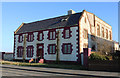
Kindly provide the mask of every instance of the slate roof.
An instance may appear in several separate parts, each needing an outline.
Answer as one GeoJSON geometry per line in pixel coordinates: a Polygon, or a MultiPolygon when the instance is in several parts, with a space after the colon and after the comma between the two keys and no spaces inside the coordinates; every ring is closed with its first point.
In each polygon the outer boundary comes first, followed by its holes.
{"type": "Polygon", "coordinates": [[[81,15],[82,15],[82,12],[78,13],[77,13],[69,15],[62,16],[54,18],[52,18],[44,20],[34,22],[28,23],[24,23],[22,27],[15,33],[17,34],[24,33],[28,32],[37,31],[48,29],[56,28],[61,27],[65,27],[69,26],[78,25],[79,20],[81,15]]]}

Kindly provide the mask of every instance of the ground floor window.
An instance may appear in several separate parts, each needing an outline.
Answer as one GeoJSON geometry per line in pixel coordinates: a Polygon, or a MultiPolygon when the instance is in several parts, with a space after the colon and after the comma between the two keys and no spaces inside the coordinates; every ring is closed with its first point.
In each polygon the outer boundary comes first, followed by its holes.
{"type": "Polygon", "coordinates": [[[17,57],[22,57],[23,55],[23,47],[22,46],[18,46],[17,51],[17,57]]]}
{"type": "Polygon", "coordinates": [[[71,54],[72,52],[72,47],[71,43],[63,43],[62,48],[63,55],[64,54],[71,54]]]}
{"type": "Polygon", "coordinates": [[[33,46],[31,45],[32,46],[28,46],[27,49],[27,57],[33,57],[33,46]]]}
{"type": "Polygon", "coordinates": [[[56,45],[54,44],[49,44],[48,47],[48,54],[55,54],[56,52],[56,45]]]}

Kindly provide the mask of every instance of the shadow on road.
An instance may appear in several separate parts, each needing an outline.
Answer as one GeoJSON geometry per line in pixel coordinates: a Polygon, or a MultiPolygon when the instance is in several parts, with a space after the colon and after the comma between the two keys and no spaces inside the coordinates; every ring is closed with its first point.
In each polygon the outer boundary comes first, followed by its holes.
{"type": "Polygon", "coordinates": [[[102,76],[92,75],[80,74],[66,73],[59,72],[49,71],[35,70],[31,69],[33,70],[29,69],[16,68],[10,67],[1,67],[4,68],[13,69],[22,70],[29,71],[40,72],[45,73],[58,74],[69,75],[73,75],[71,77],[69,76],[50,76],[52,77],[48,76],[43,76],[39,77],[41,76],[37,77],[39,76],[4,76],[1,78],[41,78],[41,77],[44,78],[63,78],[67,77],[72,78],[81,78],[79,77],[88,78],[118,78],[120,77],[108,76],[102,76]]]}

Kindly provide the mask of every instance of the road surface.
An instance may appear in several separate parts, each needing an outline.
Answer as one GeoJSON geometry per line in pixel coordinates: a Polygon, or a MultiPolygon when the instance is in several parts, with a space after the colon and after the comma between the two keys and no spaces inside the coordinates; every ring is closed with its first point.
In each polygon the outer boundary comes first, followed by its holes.
{"type": "Polygon", "coordinates": [[[70,78],[81,78],[79,77],[86,78],[104,78],[102,77],[109,78],[120,78],[120,72],[111,72],[95,71],[79,70],[65,69],[53,68],[37,67],[28,67],[22,66],[6,65],[2,65],[2,70],[1,69],[0,72],[2,71],[2,77],[3,78],[42,78],[40,77],[45,78],[67,78],[65,77],[70,78]]]}

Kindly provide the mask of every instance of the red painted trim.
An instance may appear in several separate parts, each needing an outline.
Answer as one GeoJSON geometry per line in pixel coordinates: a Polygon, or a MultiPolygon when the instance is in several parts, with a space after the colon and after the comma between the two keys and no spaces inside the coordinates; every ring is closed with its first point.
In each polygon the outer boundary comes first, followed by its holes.
{"type": "Polygon", "coordinates": [[[62,46],[62,53],[65,54],[71,54],[73,50],[72,47],[73,45],[70,43],[63,43],[62,46]],[[68,52],[68,45],[71,45],[70,49],[71,48],[70,50],[72,51],[70,53],[66,53],[64,51],[64,46],[67,45],[67,52],[68,52]]]}
{"type": "Polygon", "coordinates": [[[33,32],[30,32],[27,34],[27,40],[28,42],[32,42],[34,40],[34,35],[33,32]],[[31,35],[33,35],[33,37],[31,37],[31,35]],[[30,36],[30,37],[29,36],[30,36]],[[30,39],[29,39],[30,38],[30,39]]]}
{"type": "Polygon", "coordinates": [[[68,39],[73,36],[71,34],[72,32],[70,29],[70,27],[64,27],[64,29],[62,33],[64,35],[62,36],[64,39],[68,39]],[[66,32],[65,34],[66,30],[69,30],[69,37],[66,37],[66,32]]]}
{"type": "Polygon", "coordinates": [[[17,49],[17,57],[22,57],[23,53],[23,46],[18,46],[17,49]],[[20,48],[20,53],[19,51],[20,48]]]}
{"type": "Polygon", "coordinates": [[[48,51],[47,49],[48,53],[49,54],[56,54],[56,44],[48,44],[48,51]],[[50,46],[52,46],[52,53],[50,53],[50,46]],[[55,53],[53,53],[53,46],[55,46],[55,53]]]}
{"type": "Polygon", "coordinates": [[[51,40],[55,40],[56,38],[56,29],[50,29],[48,33],[48,38],[47,39],[51,40]],[[52,33],[52,39],[50,39],[50,33],[52,33]],[[53,34],[55,31],[55,38],[53,38],[53,34]]]}
{"type": "Polygon", "coordinates": [[[37,55],[38,53],[39,46],[42,46],[42,56],[43,54],[42,59],[44,59],[44,43],[40,43],[42,44],[37,44],[37,51],[36,56],[39,56],[37,55]]]}
{"type": "Polygon", "coordinates": [[[27,57],[33,57],[34,47],[33,45],[29,45],[28,47],[27,45],[27,57]],[[30,54],[28,54],[28,50],[29,48],[31,53],[32,51],[32,56],[30,52],[30,54]]]}
{"type": "MultiPolygon", "coordinates": [[[[33,31],[32,32],[20,33],[21,34],[31,33],[35,32],[44,31],[48,31],[52,29],[45,29],[45,30],[33,31]]],[[[58,28],[54,28],[51,30],[62,29],[66,27],[64,27],[60,27],[58,28]]],[[[72,27],[76,27],[80,25],[75,25],[73,26],[69,26],[72,27]]],[[[16,34],[14,35],[18,35],[20,34],[16,34]]]]}
{"type": "Polygon", "coordinates": [[[23,42],[23,35],[21,34],[19,34],[18,38],[18,42],[21,43],[23,42]],[[20,40],[20,38],[22,35],[22,40],[20,40]]]}
{"type": "Polygon", "coordinates": [[[14,33],[14,50],[13,55],[13,59],[15,59],[15,44],[16,38],[14,33]]]}
{"type": "Polygon", "coordinates": [[[43,31],[39,31],[37,36],[37,40],[40,41],[41,41],[45,38],[44,37],[43,31]],[[42,40],[40,40],[40,35],[42,32],[42,40]]]}

